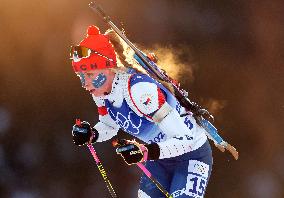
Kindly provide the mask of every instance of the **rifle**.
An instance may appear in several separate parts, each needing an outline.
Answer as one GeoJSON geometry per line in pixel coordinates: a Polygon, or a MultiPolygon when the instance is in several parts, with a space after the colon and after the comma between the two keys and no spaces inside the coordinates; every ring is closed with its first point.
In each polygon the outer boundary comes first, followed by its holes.
{"type": "MultiPolygon", "coordinates": [[[[188,97],[188,93],[184,90],[177,86],[175,82],[167,75],[165,71],[161,70],[156,63],[149,58],[131,42],[121,30],[113,23],[108,15],[104,11],[97,3],[93,1],[89,5],[92,10],[98,13],[103,19],[110,27],[112,29],[118,34],[135,53],[134,57],[139,63],[148,73],[151,76],[171,84],[173,87],[175,92],[175,96],[183,107],[194,114],[200,110],[204,111],[210,115],[209,113],[194,102],[190,101],[188,97]]],[[[211,122],[206,119],[201,115],[196,116],[198,124],[202,126],[206,131],[209,138],[214,141],[215,145],[219,149],[223,152],[227,149],[233,156],[237,161],[238,157],[238,153],[236,149],[228,143],[222,139],[222,138],[218,133],[217,129],[213,125],[211,122]]]]}

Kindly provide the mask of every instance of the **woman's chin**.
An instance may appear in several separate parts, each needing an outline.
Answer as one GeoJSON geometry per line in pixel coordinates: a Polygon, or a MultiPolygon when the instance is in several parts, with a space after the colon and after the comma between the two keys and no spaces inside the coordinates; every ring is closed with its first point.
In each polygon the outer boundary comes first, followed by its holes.
{"type": "Polygon", "coordinates": [[[100,97],[105,96],[105,93],[104,92],[100,92],[93,90],[89,92],[91,93],[90,94],[96,97],[100,97]]]}
{"type": "Polygon", "coordinates": [[[110,94],[110,92],[109,92],[104,89],[91,89],[93,90],[89,90],[89,93],[94,96],[96,97],[100,97],[105,96],[110,94]]]}

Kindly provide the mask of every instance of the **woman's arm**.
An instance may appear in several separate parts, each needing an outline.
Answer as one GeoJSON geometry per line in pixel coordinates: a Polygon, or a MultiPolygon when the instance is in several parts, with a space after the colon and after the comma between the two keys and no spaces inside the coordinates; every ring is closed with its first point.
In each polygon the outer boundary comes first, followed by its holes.
{"type": "Polygon", "coordinates": [[[119,129],[119,127],[115,122],[110,116],[107,111],[106,107],[104,105],[104,101],[101,99],[93,96],[93,98],[95,102],[98,107],[99,121],[94,127],[98,132],[99,135],[98,136],[97,142],[102,142],[110,139],[116,135],[119,129]]]}
{"type": "Polygon", "coordinates": [[[180,116],[176,109],[170,106],[167,101],[167,96],[165,92],[149,77],[145,77],[144,77],[143,81],[136,83],[130,87],[129,92],[136,111],[138,111],[146,117],[151,121],[158,125],[161,130],[167,135],[168,139],[163,142],[157,143],[158,147],[157,146],[153,146],[155,154],[160,159],[174,157],[178,156],[196,149],[196,146],[202,145],[206,140],[206,136],[204,132],[204,129],[198,126],[193,118],[190,119],[189,123],[186,123],[185,119],[180,116]],[[199,136],[194,138],[192,131],[195,130],[202,130],[199,136]]]}

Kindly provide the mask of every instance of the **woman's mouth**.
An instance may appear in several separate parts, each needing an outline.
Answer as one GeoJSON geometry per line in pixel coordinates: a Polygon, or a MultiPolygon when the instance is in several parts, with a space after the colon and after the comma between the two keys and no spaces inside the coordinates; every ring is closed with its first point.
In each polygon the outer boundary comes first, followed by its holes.
{"type": "Polygon", "coordinates": [[[94,94],[96,90],[94,89],[93,89],[89,91],[91,94],[94,94]]]}

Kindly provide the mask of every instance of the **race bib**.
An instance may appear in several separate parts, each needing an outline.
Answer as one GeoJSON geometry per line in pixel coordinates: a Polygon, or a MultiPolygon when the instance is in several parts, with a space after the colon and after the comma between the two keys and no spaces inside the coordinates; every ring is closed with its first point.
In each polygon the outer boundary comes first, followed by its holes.
{"type": "Polygon", "coordinates": [[[190,160],[189,162],[188,171],[187,182],[186,186],[185,193],[186,194],[190,196],[198,198],[202,198],[204,196],[205,190],[207,183],[209,171],[209,165],[206,164],[202,162],[195,160],[190,160]]]}
{"type": "Polygon", "coordinates": [[[206,164],[202,162],[195,160],[190,160],[189,162],[187,179],[185,188],[179,189],[172,193],[172,195],[174,198],[182,196],[182,195],[186,195],[190,197],[199,198],[203,198],[208,180],[209,169],[209,165],[206,164]]]}

